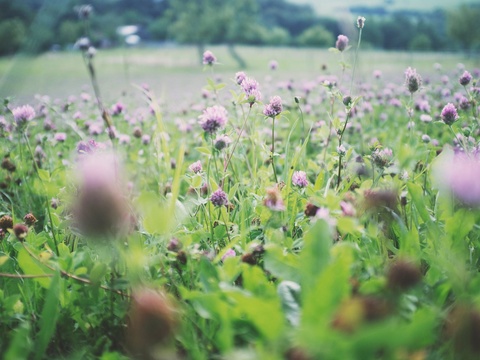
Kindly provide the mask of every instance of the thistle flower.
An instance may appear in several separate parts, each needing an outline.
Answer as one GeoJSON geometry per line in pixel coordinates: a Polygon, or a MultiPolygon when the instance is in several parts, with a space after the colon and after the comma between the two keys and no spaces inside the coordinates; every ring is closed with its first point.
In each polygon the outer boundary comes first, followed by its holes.
{"type": "Polygon", "coordinates": [[[274,96],[270,99],[270,103],[265,105],[263,112],[264,115],[268,117],[272,117],[273,118],[277,116],[281,113],[283,109],[282,104],[282,99],[278,96],[274,96]]]}
{"type": "Polygon", "coordinates": [[[228,114],[226,110],[223,106],[217,105],[208,108],[204,110],[202,115],[199,117],[200,121],[200,125],[204,131],[210,134],[214,133],[221,128],[225,126],[227,119],[228,114]]]}
{"type": "Polygon", "coordinates": [[[465,86],[469,84],[472,79],[472,75],[467,71],[464,71],[464,72],[459,79],[459,83],[463,86],[465,86]]]}
{"type": "Polygon", "coordinates": [[[302,188],[306,187],[308,185],[308,181],[306,173],[303,171],[295,171],[292,176],[292,184],[295,186],[302,188]]]}
{"type": "Polygon", "coordinates": [[[228,205],[228,200],[227,195],[223,190],[219,188],[219,189],[212,193],[210,200],[214,206],[219,207],[228,205]]]}
{"type": "Polygon", "coordinates": [[[23,125],[34,118],[36,114],[35,113],[34,109],[29,105],[25,105],[23,106],[14,108],[12,111],[13,116],[15,121],[18,126],[23,125]]]}
{"type": "Polygon", "coordinates": [[[405,84],[407,87],[410,93],[412,93],[412,94],[418,90],[422,83],[422,80],[419,74],[417,74],[416,69],[412,69],[411,67],[408,67],[405,72],[405,84]]]}
{"type": "Polygon", "coordinates": [[[441,117],[445,124],[450,125],[452,125],[459,117],[457,111],[457,110],[453,104],[449,103],[448,103],[443,109],[441,113],[441,117]]]}
{"type": "Polygon", "coordinates": [[[336,43],[336,48],[341,52],[342,52],[347,48],[349,40],[347,36],[343,35],[338,35],[336,43]]]}
{"type": "Polygon", "coordinates": [[[217,60],[215,56],[211,51],[208,50],[203,53],[203,64],[206,65],[212,66],[217,60]]]}
{"type": "Polygon", "coordinates": [[[196,174],[202,171],[202,165],[200,160],[197,161],[193,163],[189,166],[189,170],[196,174]]]}
{"type": "Polygon", "coordinates": [[[276,186],[271,188],[266,189],[266,196],[263,203],[267,207],[271,210],[274,211],[281,211],[285,210],[285,206],[279,190],[276,186]]]}
{"type": "Polygon", "coordinates": [[[359,29],[363,29],[365,22],[366,18],[361,16],[360,15],[357,19],[357,26],[359,29]]]}

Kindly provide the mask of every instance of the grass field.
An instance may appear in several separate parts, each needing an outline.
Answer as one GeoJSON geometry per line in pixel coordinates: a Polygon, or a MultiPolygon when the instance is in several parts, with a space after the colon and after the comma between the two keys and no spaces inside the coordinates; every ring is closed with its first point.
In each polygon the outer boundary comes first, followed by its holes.
{"type": "MultiPolygon", "coordinates": [[[[210,73],[200,71],[202,66],[198,62],[198,53],[195,47],[186,46],[171,48],[147,48],[102,50],[98,51],[95,61],[100,84],[104,98],[108,101],[113,101],[126,93],[133,95],[138,92],[131,84],[148,83],[157,95],[167,101],[184,106],[194,96],[200,94],[200,90],[210,73]]],[[[90,92],[91,88],[85,67],[80,52],[45,53],[37,57],[18,56],[0,59],[0,98],[9,96],[18,104],[31,102],[36,94],[49,96],[53,98],[64,98],[70,95],[77,95],[83,90],[90,92]]],[[[245,70],[250,74],[263,82],[266,77],[274,81],[294,80],[298,82],[312,80],[323,74],[339,74],[338,58],[326,49],[273,48],[265,47],[238,47],[238,51],[248,64],[247,69],[239,69],[225,47],[221,46],[208,47],[215,53],[221,65],[215,67],[215,75],[222,77],[222,81],[229,83],[236,71],[245,70]],[[267,66],[272,59],[279,63],[279,69],[272,73],[267,66]],[[326,65],[327,69],[322,71],[322,65],[326,65]]],[[[385,78],[397,83],[403,82],[404,76],[402,69],[412,66],[425,76],[434,71],[432,64],[439,63],[445,68],[451,69],[461,62],[468,68],[480,67],[480,60],[476,58],[468,58],[460,54],[368,51],[361,51],[358,62],[357,80],[361,81],[370,79],[374,70],[381,70],[385,78]]],[[[345,60],[351,63],[354,52],[350,50],[345,60]]]]}

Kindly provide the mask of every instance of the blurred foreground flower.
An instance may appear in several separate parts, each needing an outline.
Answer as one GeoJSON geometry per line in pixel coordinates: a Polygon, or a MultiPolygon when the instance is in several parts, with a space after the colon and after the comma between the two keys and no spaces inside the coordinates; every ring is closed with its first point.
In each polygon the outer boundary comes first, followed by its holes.
{"type": "Polygon", "coordinates": [[[215,56],[211,51],[208,50],[203,53],[203,64],[206,65],[210,65],[210,66],[214,64],[217,60],[215,56]]]}
{"type": "Polygon", "coordinates": [[[468,206],[476,207],[480,207],[480,183],[478,180],[480,177],[480,154],[476,153],[469,153],[459,152],[455,153],[452,151],[444,150],[434,165],[433,179],[439,187],[451,192],[457,200],[468,206]]]}
{"type": "Polygon", "coordinates": [[[34,109],[29,105],[25,105],[23,106],[17,107],[12,110],[12,113],[14,117],[15,123],[19,126],[26,124],[26,123],[34,118],[36,114],[35,113],[34,109]]]}
{"type": "Polygon", "coordinates": [[[177,327],[177,320],[174,306],[169,299],[166,294],[149,289],[142,289],[134,292],[132,297],[133,299],[128,315],[128,324],[126,332],[126,338],[129,349],[134,358],[145,359],[166,359],[173,355],[167,353],[168,345],[171,341],[177,327]]]}
{"type": "Polygon", "coordinates": [[[79,161],[77,170],[79,179],[79,187],[73,208],[74,225],[84,234],[88,236],[117,236],[130,230],[132,226],[132,218],[129,206],[123,190],[122,183],[120,179],[119,163],[115,156],[111,154],[99,152],[95,152],[83,156],[79,161]]]}

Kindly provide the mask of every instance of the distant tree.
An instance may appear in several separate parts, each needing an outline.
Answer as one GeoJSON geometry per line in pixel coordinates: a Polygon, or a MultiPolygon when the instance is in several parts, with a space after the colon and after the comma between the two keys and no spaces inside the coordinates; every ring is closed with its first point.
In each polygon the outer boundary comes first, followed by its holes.
{"type": "Polygon", "coordinates": [[[5,55],[12,54],[19,50],[24,42],[26,35],[26,29],[24,24],[19,18],[15,18],[2,21],[0,21],[0,55],[5,55]]]}
{"type": "Polygon", "coordinates": [[[333,34],[321,25],[315,25],[304,31],[297,39],[298,44],[304,46],[327,47],[334,46],[334,42],[335,42],[333,34]]]}
{"type": "Polygon", "coordinates": [[[428,51],[432,49],[432,41],[429,36],[424,33],[419,33],[412,38],[408,46],[410,50],[419,51],[428,51]]]}
{"type": "Polygon", "coordinates": [[[479,24],[480,14],[480,6],[472,6],[462,5],[455,10],[448,13],[447,20],[447,30],[450,37],[457,42],[460,47],[466,50],[471,50],[480,46],[480,28],[479,24]]]}

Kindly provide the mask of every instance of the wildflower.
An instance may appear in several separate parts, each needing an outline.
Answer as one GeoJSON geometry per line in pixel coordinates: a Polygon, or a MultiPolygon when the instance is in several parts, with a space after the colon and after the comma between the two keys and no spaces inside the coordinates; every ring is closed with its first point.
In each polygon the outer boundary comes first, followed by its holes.
{"type": "Polygon", "coordinates": [[[54,134],[54,140],[58,142],[65,142],[65,141],[67,137],[66,133],[62,132],[61,132],[54,134]]]}
{"type": "Polygon", "coordinates": [[[93,10],[93,8],[91,5],[87,4],[88,5],[83,5],[76,7],[75,8],[76,11],[80,20],[85,20],[89,18],[93,10]]]}
{"type": "Polygon", "coordinates": [[[34,109],[29,105],[25,105],[23,106],[14,108],[12,111],[13,116],[15,121],[18,126],[23,125],[34,118],[36,114],[35,113],[34,109]]]}
{"type": "Polygon", "coordinates": [[[37,221],[36,217],[31,213],[29,213],[24,216],[24,221],[27,226],[33,226],[37,221]]]}
{"type": "Polygon", "coordinates": [[[346,154],[346,147],[345,149],[344,145],[341,145],[337,147],[337,151],[338,155],[343,156],[346,154]]]}
{"type": "Polygon", "coordinates": [[[276,70],[278,67],[278,62],[274,60],[272,60],[271,62],[270,60],[269,67],[272,70],[276,70]]]}
{"type": "Polygon", "coordinates": [[[19,241],[24,241],[24,240],[28,233],[28,227],[24,224],[17,224],[13,226],[13,232],[19,241]]]}
{"type": "Polygon", "coordinates": [[[203,57],[203,64],[206,65],[210,65],[210,66],[214,64],[217,60],[215,56],[211,51],[208,50],[204,52],[203,57]]]}
{"type": "Polygon", "coordinates": [[[82,37],[77,40],[74,46],[74,47],[79,49],[83,51],[87,51],[91,46],[91,44],[89,38],[85,37],[82,37]]]}
{"type": "MultiPolygon", "coordinates": [[[[176,329],[178,325],[178,321],[173,304],[166,294],[149,289],[135,290],[132,296],[132,301],[128,316],[127,334],[126,338],[128,347],[134,358],[149,359],[154,358],[158,358],[158,349],[167,345],[173,340],[176,329]]],[[[160,358],[168,358],[163,356],[160,358]]]]}
{"type": "Polygon", "coordinates": [[[119,143],[125,145],[131,144],[130,143],[130,136],[126,134],[120,134],[118,138],[119,143]]]}
{"type": "Polygon", "coordinates": [[[182,243],[176,238],[172,238],[169,242],[167,246],[168,251],[177,252],[182,248],[182,243]]]}
{"type": "Polygon", "coordinates": [[[235,80],[238,85],[241,85],[242,83],[246,78],[246,74],[243,72],[237,72],[235,75],[235,80]]]}
{"type": "Polygon", "coordinates": [[[311,203],[307,203],[305,208],[304,213],[307,217],[311,217],[315,216],[316,212],[318,211],[319,207],[311,203]]]}
{"type": "Polygon", "coordinates": [[[377,79],[380,79],[382,76],[382,72],[380,70],[376,70],[373,72],[373,76],[377,79]]]}
{"type": "Polygon", "coordinates": [[[219,151],[227,147],[232,141],[229,136],[224,134],[219,134],[221,135],[217,135],[216,139],[214,141],[214,147],[219,151]]]}
{"type": "Polygon", "coordinates": [[[256,102],[260,101],[262,97],[262,96],[259,90],[259,85],[258,83],[255,79],[247,77],[242,81],[241,86],[244,91],[247,98],[249,104],[252,105],[256,102]]]}
{"type": "Polygon", "coordinates": [[[448,103],[443,109],[441,113],[441,117],[445,124],[450,125],[452,125],[459,117],[456,109],[454,105],[450,103],[448,103]]]}
{"type": "Polygon", "coordinates": [[[204,110],[202,115],[199,116],[200,120],[200,125],[204,131],[210,134],[214,133],[221,128],[225,126],[227,119],[228,114],[225,108],[219,105],[215,105],[204,110]]]}
{"type": "Polygon", "coordinates": [[[357,26],[359,29],[363,29],[365,22],[366,18],[361,16],[360,15],[357,19],[357,26]]]}
{"type": "Polygon", "coordinates": [[[189,166],[189,170],[196,174],[202,171],[202,165],[200,160],[197,161],[193,163],[189,166]]]}
{"type": "Polygon", "coordinates": [[[354,217],[356,215],[356,211],[354,206],[353,206],[351,202],[345,201],[341,201],[340,203],[340,207],[344,216],[354,217]]]}
{"type": "Polygon", "coordinates": [[[467,71],[464,71],[464,72],[459,79],[459,83],[463,86],[465,86],[469,84],[472,79],[472,75],[467,71]]]}
{"type": "Polygon", "coordinates": [[[0,218],[0,229],[4,230],[5,232],[9,229],[12,229],[13,227],[13,221],[12,217],[8,215],[5,215],[0,218]]]}
{"type": "Polygon", "coordinates": [[[282,99],[278,96],[273,96],[270,100],[269,104],[265,105],[263,112],[264,115],[268,117],[272,117],[273,118],[277,116],[281,113],[283,109],[282,104],[282,99]]]}
{"type": "Polygon", "coordinates": [[[396,260],[389,268],[387,272],[387,284],[389,288],[396,290],[406,290],[414,286],[421,280],[422,276],[419,267],[412,263],[408,261],[404,260],[396,260]]]}
{"type": "Polygon", "coordinates": [[[324,220],[329,226],[330,228],[334,228],[336,225],[336,219],[330,216],[330,212],[328,208],[322,207],[318,209],[315,215],[315,218],[324,220]]]}
{"type": "Polygon", "coordinates": [[[285,206],[283,200],[282,200],[280,192],[277,187],[272,187],[274,188],[268,188],[266,191],[266,196],[264,200],[264,205],[273,211],[281,211],[285,210],[285,206]]]}
{"type": "Polygon", "coordinates": [[[144,134],[141,138],[141,140],[143,145],[147,145],[150,144],[151,138],[152,137],[148,134],[144,134]]]}
{"type": "Polygon", "coordinates": [[[223,190],[219,188],[219,189],[212,193],[210,200],[214,206],[219,207],[228,205],[228,200],[227,195],[223,190]]]}
{"type": "Polygon", "coordinates": [[[409,66],[405,72],[405,83],[410,93],[412,93],[412,94],[418,90],[422,83],[422,80],[419,74],[417,74],[416,69],[413,69],[409,66]]]}
{"type": "Polygon", "coordinates": [[[389,166],[391,164],[393,155],[392,150],[388,148],[383,148],[385,149],[376,149],[372,154],[372,160],[377,166],[382,168],[385,167],[389,166]]]}
{"type": "Polygon", "coordinates": [[[123,103],[119,102],[118,102],[111,106],[112,114],[114,116],[118,115],[123,112],[124,112],[125,108],[125,105],[123,103]]]}
{"type": "Polygon", "coordinates": [[[336,48],[341,52],[342,52],[347,48],[349,40],[347,36],[343,35],[338,35],[336,43],[336,48]]]}
{"type": "Polygon", "coordinates": [[[232,249],[228,249],[224,255],[222,256],[221,260],[224,261],[228,258],[233,257],[237,256],[236,255],[236,252],[232,249]]]}
{"type": "Polygon", "coordinates": [[[427,143],[429,143],[431,140],[430,136],[426,134],[423,134],[421,138],[422,142],[427,143]]]}
{"type": "Polygon", "coordinates": [[[301,187],[302,188],[307,186],[308,185],[308,181],[306,173],[303,171],[295,171],[292,176],[292,184],[295,186],[301,187]]]}

